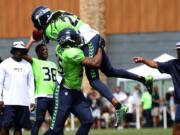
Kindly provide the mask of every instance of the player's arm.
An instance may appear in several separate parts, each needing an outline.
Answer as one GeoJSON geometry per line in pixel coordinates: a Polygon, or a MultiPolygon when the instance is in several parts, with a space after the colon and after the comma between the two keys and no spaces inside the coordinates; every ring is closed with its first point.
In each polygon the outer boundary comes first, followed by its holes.
{"type": "Polygon", "coordinates": [[[76,63],[80,64],[81,63],[86,66],[90,66],[95,68],[100,66],[102,64],[97,62],[99,61],[103,61],[101,60],[102,58],[102,50],[100,47],[97,53],[93,58],[87,57],[85,57],[83,51],[81,49],[77,48],[70,48],[68,49],[67,49],[63,52],[62,57],[63,61],[76,63]]]}
{"type": "MultiPolygon", "coordinates": [[[[28,40],[28,42],[25,46],[28,50],[29,52],[29,48],[30,49],[32,45],[35,41],[32,37],[31,35],[29,42],[28,40]]],[[[32,64],[32,57],[27,54],[23,56],[23,60],[24,59],[30,63],[32,64]]]]}
{"type": "Polygon", "coordinates": [[[34,42],[35,43],[36,42],[33,38],[32,34],[28,42],[25,47],[29,50],[32,46],[34,42]]]}
{"type": "Polygon", "coordinates": [[[85,57],[85,58],[82,62],[83,65],[89,66],[97,68],[100,67],[102,60],[102,48],[99,48],[97,54],[92,58],[89,57],[85,57]]]}
{"type": "Polygon", "coordinates": [[[154,68],[158,68],[158,63],[155,61],[143,58],[144,57],[136,56],[138,57],[134,57],[133,60],[135,63],[143,63],[148,66],[154,68]]]}
{"type": "Polygon", "coordinates": [[[97,54],[92,58],[88,57],[87,56],[83,62],[84,65],[86,65],[98,68],[98,66],[99,68],[102,62],[102,52],[105,46],[105,42],[104,38],[100,37],[99,46],[99,48],[97,54]]]}
{"type": "Polygon", "coordinates": [[[35,90],[34,82],[34,78],[32,69],[30,66],[30,70],[28,76],[28,83],[27,81],[28,85],[28,90],[30,99],[30,103],[29,110],[32,111],[35,109],[35,105],[34,94],[34,88],[35,90]]]}

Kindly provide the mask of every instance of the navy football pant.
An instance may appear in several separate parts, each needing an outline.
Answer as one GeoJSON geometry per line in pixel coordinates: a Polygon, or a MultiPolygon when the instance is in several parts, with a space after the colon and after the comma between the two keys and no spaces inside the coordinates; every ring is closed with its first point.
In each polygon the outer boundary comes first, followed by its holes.
{"type": "Polygon", "coordinates": [[[88,135],[88,133],[93,122],[93,117],[90,109],[90,105],[88,104],[87,99],[86,99],[81,91],[74,90],[70,90],[65,88],[61,86],[61,89],[57,88],[55,92],[55,98],[54,96],[55,103],[53,115],[50,129],[44,134],[47,135],[64,135],[63,131],[65,122],[71,112],[79,119],[81,124],[76,134],[77,135],[88,135]]]}
{"type": "Polygon", "coordinates": [[[32,127],[31,135],[38,135],[38,132],[40,127],[43,122],[44,122],[45,118],[46,111],[48,111],[50,115],[51,116],[52,116],[53,110],[53,98],[42,97],[38,97],[40,98],[37,98],[37,102],[36,115],[36,120],[32,127]]]}
{"type": "MultiPolygon", "coordinates": [[[[113,67],[111,64],[111,63],[104,50],[103,49],[103,54],[102,63],[100,67],[100,70],[108,77],[118,77],[122,78],[131,79],[135,80],[140,81],[140,79],[138,75],[131,73],[123,69],[119,68],[118,69],[113,67]]],[[[91,86],[95,89],[100,92],[100,94],[106,98],[111,102],[113,97],[113,94],[112,94],[110,89],[99,80],[99,76],[98,69],[94,68],[92,68],[85,66],[86,72],[86,74],[91,86]]],[[[97,53],[99,47],[100,37],[101,39],[100,35],[96,35],[91,41],[90,43],[86,45],[82,48],[85,56],[90,57],[94,57],[97,53]]]]}
{"type": "Polygon", "coordinates": [[[174,122],[176,123],[180,123],[180,104],[176,104],[176,107],[175,118],[174,122]]]}

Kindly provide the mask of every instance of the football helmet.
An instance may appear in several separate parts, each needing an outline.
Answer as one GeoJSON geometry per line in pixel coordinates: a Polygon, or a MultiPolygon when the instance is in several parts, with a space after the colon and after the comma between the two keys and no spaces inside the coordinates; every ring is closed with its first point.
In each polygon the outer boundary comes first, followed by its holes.
{"type": "Polygon", "coordinates": [[[60,32],[59,33],[57,39],[58,43],[64,48],[71,47],[80,47],[84,44],[83,39],[78,32],[77,33],[74,29],[70,28],[66,28],[64,29],[60,32]]]}
{"type": "Polygon", "coordinates": [[[36,8],[35,8],[32,13],[32,17],[31,18],[35,28],[38,28],[36,29],[40,30],[44,29],[50,20],[51,16],[52,16],[52,12],[48,7],[44,6],[40,6],[36,8]]]}

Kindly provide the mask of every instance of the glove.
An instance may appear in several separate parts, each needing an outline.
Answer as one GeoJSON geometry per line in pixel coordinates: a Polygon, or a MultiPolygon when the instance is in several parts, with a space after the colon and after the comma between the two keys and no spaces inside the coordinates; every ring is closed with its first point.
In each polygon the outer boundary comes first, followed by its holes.
{"type": "Polygon", "coordinates": [[[102,37],[100,37],[99,45],[103,50],[105,46],[105,39],[102,37]]]}
{"type": "Polygon", "coordinates": [[[41,30],[34,29],[32,33],[33,38],[35,41],[39,41],[43,39],[43,31],[41,30]]]}

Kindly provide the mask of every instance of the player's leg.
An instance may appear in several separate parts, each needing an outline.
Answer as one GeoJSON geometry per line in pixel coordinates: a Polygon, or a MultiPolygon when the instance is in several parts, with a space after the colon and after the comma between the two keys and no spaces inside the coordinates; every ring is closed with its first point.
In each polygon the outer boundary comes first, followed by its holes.
{"type": "MultiPolygon", "coordinates": [[[[102,83],[99,79],[99,74],[98,69],[93,68],[86,66],[85,65],[86,74],[91,86],[95,89],[100,92],[100,94],[106,98],[111,102],[112,102],[113,96],[111,90],[108,89],[107,86],[102,83]]],[[[91,40],[91,42],[83,47],[83,51],[85,56],[88,57],[94,57],[98,50],[99,46],[96,44],[99,43],[100,37],[101,36],[97,35],[91,40]]]]}
{"type": "Polygon", "coordinates": [[[102,62],[100,69],[107,77],[118,77],[122,78],[131,79],[143,82],[144,81],[145,81],[143,77],[129,72],[124,69],[120,68],[114,68],[111,63],[109,59],[104,50],[102,51],[103,55],[102,62]]]}
{"type": "Polygon", "coordinates": [[[35,122],[32,127],[31,134],[32,135],[38,135],[39,129],[41,125],[44,121],[45,119],[45,115],[46,111],[48,108],[48,98],[44,97],[40,97],[36,99],[37,101],[37,106],[35,112],[36,110],[36,118],[35,122]]]}
{"type": "Polygon", "coordinates": [[[48,111],[51,117],[52,117],[53,113],[54,103],[53,98],[49,98],[48,107],[48,111]]]}
{"type": "MultiPolygon", "coordinates": [[[[48,98],[48,112],[52,119],[54,107],[54,102],[53,98],[48,98]]],[[[48,123],[48,127],[50,123],[50,122],[49,120],[48,123]]]]}
{"type": "Polygon", "coordinates": [[[69,93],[69,90],[65,88],[64,89],[61,85],[61,89],[60,91],[59,88],[60,86],[58,86],[55,91],[54,96],[54,106],[52,118],[50,127],[46,133],[43,135],[64,135],[63,130],[64,130],[64,126],[65,122],[68,117],[70,113],[70,109],[72,102],[72,97],[69,93]]]}
{"type": "Polygon", "coordinates": [[[129,72],[127,70],[120,68],[114,68],[111,63],[109,59],[104,50],[103,49],[103,54],[102,63],[100,67],[100,70],[108,77],[116,77],[130,79],[138,81],[144,84],[147,88],[150,93],[152,93],[153,78],[150,76],[145,76],[147,77],[140,76],[136,74],[129,72]]]}
{"type": "MultiPolygon", "coordinates": [[[[116,109],[120,109],[121,107],[120,103],[118,101],[113,95],[111,91],[105,84],[101,82],[99,78],[99,74],[98,69],[93,68],[86,66],[85,67],[86,71],[86,75],[89,81],[91,86],[99,92],[100,92],[100,94],[110,101],[115,107],[116,109]]],[[[90,57],[94,57],[97,52],[99,48],[99,44],[100,40],[101,37],[98,35],[96,35],[91,41],[90,43],[83,47],[83,51],[85,56],[90,57]]]]}
{"type": "Polygon", "coordinates": [[[78,91],[72,91],[73,101],[72,111],[75,115],[79,119],[81,124],[76,134],[77,135],[88,135],[88,133],[92,125],[94,120],[93,119],[92,112],[91,114],[90,106],[84,96],[82,92],[78,91]]]}
{"type": "Polygon", "coordinates": [[[173,135],[180,135],[180,104],[177,104],[176,106],[176,110],[175,119],[173,127],[173,135]]]}
{"type": "MultiPolygon", "coordinates": [[[[93,68],[85,66],[86,71],[86,75],[89,81],[91,86],[95,89],[103,96],[108,100],[110,101],[117,111],[118,113],[116,115],[117,120],[116,118],[116,120],[118,124],[116,124],[117,126],[120,122],[120,119],[123,114],[127,111],[127,107],[125,106],[124,105],[122,109],[121,106],[121,105],[118,101],[113,95],[111,91],[105,84],[100,81],[99,76],[98,69],[93,68]]],[[[99,46],[98,46],[100,38],[100,36],[98,35],[94,37],[89,44],[83,47],[83,51],[85,56],[91,57],[95,56],[96,52],[97,53],[99,46]]]]}

